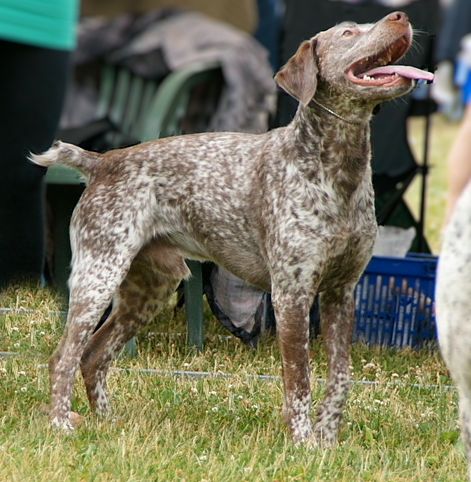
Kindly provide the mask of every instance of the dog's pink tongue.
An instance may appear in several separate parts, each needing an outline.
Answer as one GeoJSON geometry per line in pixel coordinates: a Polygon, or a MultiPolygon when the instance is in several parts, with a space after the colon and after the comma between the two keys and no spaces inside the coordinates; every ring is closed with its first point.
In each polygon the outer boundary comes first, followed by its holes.
{"type": "Polygon", "coordinates": [[[388,65],[386,66],[374,68],[364,73],[371,77],[384,74],[385,75],[391,75],[396,74],[403,77],[412,79],[419,80],[433,81],[434,77],[433,73],[409,66],[397,65],[388,65]]]}

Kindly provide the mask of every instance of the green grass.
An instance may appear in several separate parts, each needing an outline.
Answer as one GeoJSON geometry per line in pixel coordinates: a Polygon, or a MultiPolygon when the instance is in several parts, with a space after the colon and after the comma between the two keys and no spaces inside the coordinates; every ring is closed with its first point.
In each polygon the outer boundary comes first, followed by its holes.
{"type": "MultiPolygon", "coordinates": [[[[383,350],[354,345],[352,369],[355,382],[347,407],[338,447],[326,451],[292,446],[281,418],[282,388],[280,378],[280,356],[275,340],[267,337],[257,350],[250,350],[231,337],[213,320],[209,320],[206,349],[200,354],[186,347],[184,319],[181,313],[174,317],[170,308],[139,339],[139,356],[133,359],[121,356],[109,378],[114,411],[111,419],[101,420],[89,412],[82,383],[78,381],[73,405],[75,410],[85,416],[85,421],[73,435],[62,435],[49,428],[45,407],[48,402],[48,381],[46,364],[61,335],[60,301],[51,292],[34,288],[20,288],[0,294],[0,307],[16,308],[24,311],[0,314],[0,351],[16,352],[17,356],[0,359],[0,481],[264,481],[461,481],[466,479],[466,463],[460,443],[457,422],[457,397],[438,351],[383,350]],[[198,379],[170,376],[173,370],[204,371],[231,376],[198,379]],[[143,367],[159,370],[157,374],[139,372],[143,367]],[[274,376],[266,381],[256,377],[261,374],[274,376]]],[[[427,234],[435,250],[439,247],[440,217],[443,213],[443,191],[444,155],[435,153],[432,158],[427,234]]],[[[311,345],[314,405],[323,394],[327,363],[322,342],[317,341],[311,345]]],[[[455,128],[440,120],[436,134],[444,139],[439,146],[444,153],[455,128]]],[[[414,143],[421,127],[414,124],[414,143]]],[[[409,200],[414,205],[414,191],[409,200]]]]}
{"type": "MultiPolygon", "coordinates": [[[[89,412],[82,384],[77,382],[74,409],[85,416],[85,422],[74,435],[64,436],[50,429],[44,408],[48,401],[47,359],[58,340],[61,330],[59,316],[49,314],[60,307],[49,292],[27,289],[4,294],[0,304],[36,308],[32,313],[2,315],[0,319],[1,349],[17,351],[18,356],[0,360],[0,481],[160,481],[175,480],[198,481],[269,481],[340,480],[344,481],[465,480],[465,460],[459,445],[456,418],[456,391],[449,388],[450,380],[437,352],[370,349],[358,344],[354,347],[353,362],[354,384],[347,408],[339,446],[330,450],[311,450],[291,445],[280,416],[282,398],[279,351],[274,340],[268,337],[256,351],[244,347],[236,339],[227,337],[214,322],[209,322],[207,348],[201,354],[186,347],[182,315],[172,319],[169,310],[139,341],[139,357],[132,359],[121,357],[116,364],[110,378],[114,412],[111,420],[101,420],[89,412]],[[167,370],[205,371],[232,376],[199,379],[169,376],[167,370]],[[158,375],[139,372],[140,367],[163,371],[158,375]],[[258,379],[259,374],[274,375],[270,380],[258,379]]],[[[313,396],[316,401],[322,396],[326,367],[326,360],[321,341],[312,344],[313,396]]]]}

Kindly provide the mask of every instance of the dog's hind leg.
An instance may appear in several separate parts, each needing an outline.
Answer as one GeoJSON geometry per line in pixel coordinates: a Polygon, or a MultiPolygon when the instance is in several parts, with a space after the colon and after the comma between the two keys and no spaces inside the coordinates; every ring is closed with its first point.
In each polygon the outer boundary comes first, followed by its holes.
{"type": "Polygon", "coordinates": [[[465,449],[468,461],[468,477],[471,482],[471,384],[469,381],[466,383],[458,384],[459,402],[460,422],[462,439],[465,449]]]}
{"type": "Polygon", "coordinates": [[[456,238],[457,247],[446,243],[440,256],[437,276],[436,303],[438,338],[443,358],[449,370],[451,376],[458,390],[459,400],[459,411],[461,435],[468,461],[468,477],[471,482],[471,320],[470,311],[471,287],[470,270],[466,269],[470,261],[463,261],[462,253],[457,251],[462,247],[466,248],[469,244],[463,241],[464,236],[460,236],[456,238]]]}
{"type": "Polygon", "coordinates": [[[49,361],[49,368],[51,388],[51,409],[50,413],[52,425],[65,430],[70,430],[74,428],[71,419],[71,397],[77,368],[88,340],[103,313],[111,301],[114,294],[124,278],[129,267],[127,259],[132,259],[133,255],[122,246],[114,248],[114,256],[111,260],[93,253],[95,263],[91,263],[87,266],[87,270],[74,267],[70,282],[70,293],[68,317],[65,332],[58,347],[49,361]]]}
{"type": "Polygon", "coordinates": [[[51,358],[49,364],[51,391],[51,400],[50,413],[52,425],[65,430],[72,430],[71,398],[76,373],[86,345],[93,331],[127,274],[133,260],[144,243],[145,230],[143,229],[144,217],[139,211],[130,213],[127,217],[120,214],[127,207],[118,205],[123,202],[117,194],[116,188],[107,190],[101,189],[99,202],[95,202],[93,197],[96,193],[89,187],[82,197],[74,212],[71,225],[72,263],[72,271],[69,281],[70,292],[68,317],[65,332],[58,347],[51,358]]]}
{"type": "Polygon", "coordinates": [[[173,248],[155,242],[143,249],[133,262],[128,274],[119,289],[113,303],[113,310],[110,316],[103,326],[92,336],[86,348],[81,361],[81,369],[91,407],[100,415],[104,415],[109,412],[109,405],[106,384],[106,378],[110,364],[126,343],[162,309],[183,278],[187,278],[190,274],[182,256],[173,248]]]}
{"type": "Polygon", "coordinates": [[[353,286],[339,288],[331,288],[322,293],[320,299],[321,328],[324,334],[328,358],[328,377],[325,398],[318,407],[316,420],[314,428],[314,434],[318,443],[325,446],[333,445],[337,440],[339,427],[350,386],[351,347],[354,322],[354,297],[353,286]]]}

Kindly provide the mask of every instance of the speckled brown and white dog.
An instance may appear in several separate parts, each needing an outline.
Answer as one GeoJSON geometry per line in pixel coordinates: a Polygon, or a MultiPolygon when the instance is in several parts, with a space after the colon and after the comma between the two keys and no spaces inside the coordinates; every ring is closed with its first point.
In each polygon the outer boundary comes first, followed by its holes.
{"type": "Polygon", "coordinates": [[[449,369],[451,375],[458,389],[459,399],[459,407],[462,437],[469,462],[469,478],[471,482],[471,181],[467,186],[458,200],[449,224],[445,229],[442,249],[440,254],[437,274],[436,293],[438,337],[442,355],[449,369]]]}
{"type": "Polygon", "coordinates": [[[212,260],[253,285],[272,292],[283,362],[284,414],[295,441],[335,443],[350,381],[350,349],[354,317],[353,289],[371,255],[376,232],[370,162],[370,118],[377,103],[408,93],[418,78],[430,78],[430,74],[408,67],[387,65],[403,56],[412,43],[412,30],[406,14],[395,11],[375,24],[342,23],[307,40],[274,78],[280,87],[299,100],[299,108],[291,125],[259,135],[238,133],[209,133],[168,138],[100,155],[59,142],[43,155],[32,156],[33,161],[45,167],[59,162],[81,170],[89,183],[73,215],[70,232],[73,252],[68,321],[65,335],[50,362],[52,399],[51,412],[53,426],[72,430],[71,395],[76,371],[80,364],[91,406],[101,413],[109,412],[105,378],[111,361],[129,339],[152,318],[181,280],[191,275],[183,259],[212,260]],[[329,374],[326,397],[318,407],[316,424],[312,426],[310,416],[311,398],[308,342],[309,310],[317,292],[321,297],[321,318],[329,359],[329,374]],[[113,311],[105,325],[92,335],[95,325],[113,298],[113,311]]]}

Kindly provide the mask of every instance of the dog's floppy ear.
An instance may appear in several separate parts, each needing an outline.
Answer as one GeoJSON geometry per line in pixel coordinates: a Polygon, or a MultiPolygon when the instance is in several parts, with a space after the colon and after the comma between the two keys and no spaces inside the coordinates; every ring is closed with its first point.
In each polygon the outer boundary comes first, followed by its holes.
{"type": "Polygon", "coordinates": [[[278,72],[274,78],[279,87],[295,98],[305,106],[308,105],[314,96],[317,85],[317,80],[318,68],[315,49],[316,43],[316,39],[314,38],[308,41],[305,41],[301,44],[296,52],[278,72]]]}

